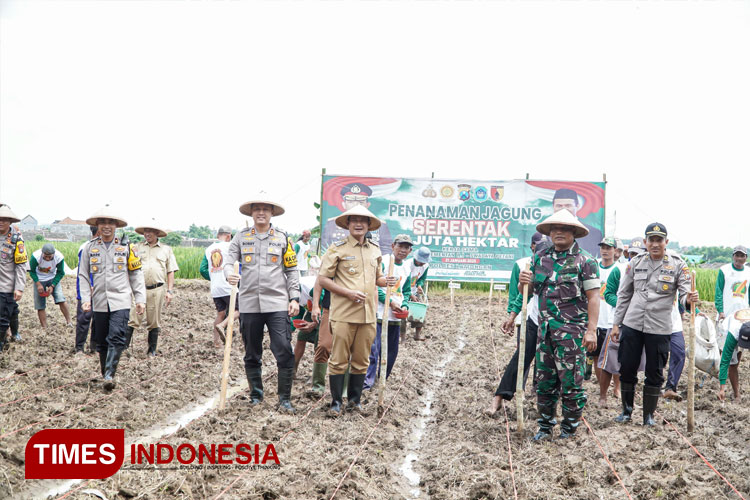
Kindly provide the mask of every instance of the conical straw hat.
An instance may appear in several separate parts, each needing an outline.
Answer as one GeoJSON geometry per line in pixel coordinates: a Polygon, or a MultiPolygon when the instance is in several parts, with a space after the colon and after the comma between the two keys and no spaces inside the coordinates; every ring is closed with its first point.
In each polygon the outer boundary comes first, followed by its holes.
{"type": "Polygon", "coordinates": [[[252,204],[267,204],[272,206],[272,216],[279,216],[285,213],[283,206],[276,202],[269,201],[270,196],[264,191],[260,191],[253,200],[243,203],[238,210],[245,215],[252,216],[251,207],[252,209],[252,204]]]}
{"type": "Polygon", "coordinates": [[[161,238],[167,236],[167,231],[164,229],[162,229],[163,226],[153,218],[151,220],[146,222],[140,226],[135,228],[135,232],[139,234],[144,234],[145,229],[154,229],[157,233],[157,237],[161,238]]]}
{"type": "Polygon", "coordinates": [[[17,217],[15,213],[11,210],[9,206],[3,204],[0,208],[0,218],[4,218],[9,219],[11,223],[20,222],[20,218],[17,217]]]}
{"type": "Polygon", "coordinates": [[[105,205],[104,207],[98,210],[92,215],[86,219],[86,223],[90,226],[98,226],[98,219],[103,218],[107,218],[115,220],[118,228],[121,228],[127,226],[127,222],[121,217],[113,212],[109,205],[105,205]]]}
{"type": "Polygon", "coordinates": [[[566,209],[562,209],[547,218],[536,226],[537,231],[549,237],[551,225],[563,225],[572,227],[574,230],[574,238],[580,238],[589,234],[588,228],[578,220],[579,219],[566,209]]]}
{"type": "Polygon", "coordinates": [[[336,225],[344,229],[348,229],[347,217],[355,215],[369,217],[369,225],[368,230],[371,231],[377,230],[381,226],[382,222],[364,206],[360,205],[357,205],[343,213],[335,218],[336,225]]]}

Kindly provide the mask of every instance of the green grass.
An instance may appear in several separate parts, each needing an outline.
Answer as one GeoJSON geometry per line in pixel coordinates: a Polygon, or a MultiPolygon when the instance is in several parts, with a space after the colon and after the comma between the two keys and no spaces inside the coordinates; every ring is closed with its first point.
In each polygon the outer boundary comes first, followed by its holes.
{"type": "Polygon", "coordinates": [[[710,302],[714,303],[715,295],[715,286],[718,274],[718,269],[710,269],[696,268],[696,289],[699,293],[701,301],[710,302]]]}

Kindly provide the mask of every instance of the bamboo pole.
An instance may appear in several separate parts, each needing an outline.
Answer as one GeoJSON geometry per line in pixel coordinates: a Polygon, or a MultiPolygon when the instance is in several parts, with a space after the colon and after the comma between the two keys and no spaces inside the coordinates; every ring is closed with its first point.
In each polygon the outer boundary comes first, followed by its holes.
{"type": "Polygon", "coordinates": [[[450,295],[451,304],[451,308],[455,307],[454,306],[454,290],[452,286],[453,282],[452,278],[449,283],[450,295]]]}
{"type": "Polygon", "coordinates": [[[491,312],[491,305],[493,292],[494,282],[494,278],[491,278],[489,294],[488,299],[488,309],[489,307],[491,312]]]}
{"type": "MultiPolygon", "coordinates": [[[[526,334],[526,318],[528,302],[528,284],[524,284],[523,288],[520,333],[519,337],[518,358],[516,389],[516,395],[515,393],[517,412],[517,430],[520,434],[524,432],[523,402],[524,398],[523,384],[524,374],[526,334]]],[[[530,268],[528,262],[523,270],[528,271],[530,268]]]]}
{"type": "MultiPolygon", "coordinates": [[[[380,371],[378,393],[378,408],[377,413],[379,418],[383,415],[384,409],[384,401],[386,382],[388,351],[388,329],[390,313],[390,299],[392,290],[390,286],[387,286],[383,313],[381,333],[381,344],[379,364],[380,371]],[[381,366],[383,357],[386,361],[386,367],[381,366]]],[[[394,263],[395,258],[392,254],[389,260],[388,278],[393,275],[394,263]]]]}
{"type": "MultiPolygon", "coordinates": [[[[223,411],[225,407],[230,357],[232,344],[232,337],[234,321],[234,313],[238,289],[237,285],[233,285],[231,290],[230,297],[230,301],[228,311],[228,320],[225,342],[224,356],[222,368],[219,410],[223,411]]],[[[235,262],[233,269],[234,274],[239,274],[239,262],[235,262]]]]}
{"type": "MultiPolygon", "coordinates": [[[[688,389],[687,400],[688,404],[687,413],[687,428],[688,432],[693,432],[694,428],[694,415],[695,361],[695,309],[697,304],[691,304],[690,332],[689,345],[688,380],[688,389]]],[[[696,291],[695,274],[694,269],[691,273],[691,291],[696,291]]]]}

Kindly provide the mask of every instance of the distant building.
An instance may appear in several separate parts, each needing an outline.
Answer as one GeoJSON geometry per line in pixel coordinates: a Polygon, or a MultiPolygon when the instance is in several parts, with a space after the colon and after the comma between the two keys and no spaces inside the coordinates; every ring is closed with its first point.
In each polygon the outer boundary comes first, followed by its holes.
{"type": "Polygon", "coordinates": [[[20,221],[19,226],[20,230],[23,231],[33,230],[37,229],[38,222],[32,215],[28,215],[20,221]]]}
{"type": "Polygon", "coordinates": [[[85,221],[71,219],[70,217],[66,217],[63,219],[54,221],[50,226],[50,232],[60,234],[64,234],[68,236],[68,238],[75,239],[86,236],[90,234],[89,227],[85,221]]]}

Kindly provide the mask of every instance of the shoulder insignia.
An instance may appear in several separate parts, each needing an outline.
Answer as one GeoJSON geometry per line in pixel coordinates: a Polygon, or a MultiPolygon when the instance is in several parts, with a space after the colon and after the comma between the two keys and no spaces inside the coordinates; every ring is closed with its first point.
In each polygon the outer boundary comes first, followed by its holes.
{"type": "Polygon", "coordinates": [[[338,247],[339,246],[345,245],[347,241],[346,239],[345,239],[334,242],[336,243],[333,244],[338,247]]]}
{"type": "Polygon", "coordinates": [[[287,238],[287,247],[285,252],[283,256],[284,266],[286,268],[296,267],[298,264],[297,260],[296,253],[293,248],[292,241],[290,238],[287,238]]]}

